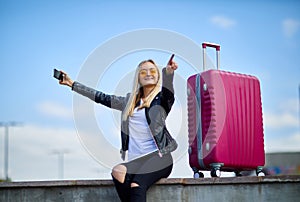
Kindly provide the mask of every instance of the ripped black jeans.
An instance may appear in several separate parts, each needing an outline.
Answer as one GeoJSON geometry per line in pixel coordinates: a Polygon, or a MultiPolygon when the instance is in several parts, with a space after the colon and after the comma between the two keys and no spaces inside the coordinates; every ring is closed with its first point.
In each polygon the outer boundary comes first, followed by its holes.
{"type": "Polygon", "coordinates": [[[167,154],[162,157],[159,156],[157,152],[155,152],[145,156],[123,164],[127,169],[124,183],[120,182],[112,176],[118,195],[122,202],[146,202],[146,193],[150,186],[162,178],[167,178],[170,174],[172,170],[173,166],[173,160],[171,154],[167,154]],[[135,187],[131,187],[131,183],[135,183],[139,185],[135,187]]]}

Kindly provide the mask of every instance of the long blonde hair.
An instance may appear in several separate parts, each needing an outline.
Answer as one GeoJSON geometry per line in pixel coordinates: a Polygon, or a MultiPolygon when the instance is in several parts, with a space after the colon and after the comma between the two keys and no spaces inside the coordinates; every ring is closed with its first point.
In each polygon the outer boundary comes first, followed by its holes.
{"type": "Polygon", "coordinates": [[[139,81],[139,75],[140,69],[142,65],[148,62],[152,63],[155,67],[157,71],[158,75],[158,80],[156,84],[148,96],[144,99],[144,103],[140,106],[139,105],[139,109],[141,109],[145,107],[150,107],[151,102],[152,102],[155,97],[161,90],[161,78],[160,71],[158,67],[152,59],[148,59],[143,61],[139,63],[138,67],[136,68],[132,91],[124,111],[123,113],[122,120],[127,120],[128,116],[132,116],[133,113],[136,105],[139,102],[143,95],[143,85],[142,87],[139,81]]]}

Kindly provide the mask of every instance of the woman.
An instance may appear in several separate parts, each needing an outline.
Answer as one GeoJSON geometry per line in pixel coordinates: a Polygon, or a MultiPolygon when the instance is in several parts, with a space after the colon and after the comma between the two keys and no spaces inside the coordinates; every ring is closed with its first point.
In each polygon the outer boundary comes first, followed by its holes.
{"type": "Polygon", "coordinates": [[[141,62],[136,69],[133,88],[132,92],[125,97],[110,95],[104,93],[85,86],[77,81],[73,82],[71,78],[63,71],[63,79],[58,83],[72,87],[72,90],[97,102],[111,108],[122,111],[121,132],[122,147],[120,151],[122,159],[125,160],[125,154],[128,150],[128,162],[117,165],[112,169],[112,176],[116,189],[121,201],[146,201],[146,193],[149,187],[160,179],[168,177],[172,171],[173,161],[171,154],[177,147],[177,143],[170,135],[166,127],[165,120],[174,102],[174,93],[173,82],[174,72],[178,67],[177,63],[170,61],[167,67],[163,68],[161,75],[157,66],[153,60],[149,59],[141,62]]]}

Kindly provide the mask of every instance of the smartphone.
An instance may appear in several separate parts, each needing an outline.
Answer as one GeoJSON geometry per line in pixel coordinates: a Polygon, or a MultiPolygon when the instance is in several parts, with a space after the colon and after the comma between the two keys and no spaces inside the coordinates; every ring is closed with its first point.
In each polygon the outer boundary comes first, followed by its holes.
{"type": "Polygon", "coordinates": [[[173,59],[175,55],[176,54],[172,54],[169,60],[167,65],[171,65],[173,59]]]}
{"type": "Polygon", "coordinates": [[[53,77],[61,81],[63,81],[63,73],[60,71],[56,69],[54,69],[54,73],[53,77]]]}

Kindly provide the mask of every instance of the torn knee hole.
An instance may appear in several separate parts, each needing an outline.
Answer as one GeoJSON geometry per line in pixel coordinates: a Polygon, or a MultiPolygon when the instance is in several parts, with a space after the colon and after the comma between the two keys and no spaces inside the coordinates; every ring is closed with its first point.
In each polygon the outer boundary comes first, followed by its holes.
{"type": "Polygon", "coordinates": [[[126,173],[127,169],[125,166],[121,165],[118,165],[116,166],[112,169],[113,174],[114,173],[126,173]]]}
{"type": "Polygon", "coordinates": [[[139,184],[135,183],[131,183],[131,187],[139,187],[139,184]]]}
{"type": "Polygon", "coordinates": [[[111,174],[112,174],[112,175],[115,179],[121,183],[124,183],[125,179],[126,171],[126,167],[122,165],[118,165],[114,167],[111,174]]]}

